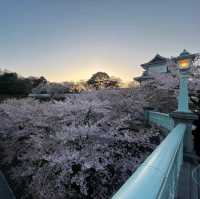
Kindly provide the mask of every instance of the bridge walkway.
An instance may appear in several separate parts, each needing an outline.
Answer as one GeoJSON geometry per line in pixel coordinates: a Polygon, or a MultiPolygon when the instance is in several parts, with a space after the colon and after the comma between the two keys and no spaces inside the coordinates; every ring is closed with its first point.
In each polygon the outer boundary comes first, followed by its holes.
{"type": "Polygon", "coordinates": [[[192,162],[188,160],[184,160],[180,173],[177,192],[176,199],[200,199],[200,165],[197,170],[196,168],[199,164],[199,163],[192,162]],[[194,171],[195,168],[195,171],[196,172],[192,172],[194,171]]]}

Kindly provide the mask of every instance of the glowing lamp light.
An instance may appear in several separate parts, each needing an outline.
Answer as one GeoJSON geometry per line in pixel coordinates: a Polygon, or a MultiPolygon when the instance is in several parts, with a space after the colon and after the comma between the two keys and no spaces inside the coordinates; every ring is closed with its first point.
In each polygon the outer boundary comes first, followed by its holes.
{"type": "Polygon", "coordinates": [[[191,54],[187,51],[184,49],[176,59],[175,57],[175,60],[177,63],[180,70],[181,71],[188,71],[190,68],[192,64],[192,59],[193,61],[196,55],[195,54],[191,54]]]}
{"type": "Polygon", "coordinates": [[[178,60],[178,65],[180,70],[186,70],[190,68],[191,60],[192,59],[183,59],[181,60],[182,59],[178,60]]]}

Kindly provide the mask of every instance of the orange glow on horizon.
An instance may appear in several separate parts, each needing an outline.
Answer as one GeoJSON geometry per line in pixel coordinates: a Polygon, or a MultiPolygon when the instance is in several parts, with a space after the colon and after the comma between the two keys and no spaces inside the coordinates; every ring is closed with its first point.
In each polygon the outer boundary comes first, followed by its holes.
{"type": "Polygon", "coordinates": [[[75,70],[74,73],[69,73],[61,71],[58,73],[47,73],[43,75],[49,80],[47,81],[56,82],[61,82],[70,81],[77,82],[83,80],[88,80],[91,76],[97,72],[106,72],[109,76],[113,76],[117,78],[119,78],[124,82],[128,82],[132,81],[134,77],[139,76],[142,72],[142,70],[140,69],[133,71],[129,72],[129,71],[124,72],[120,71],[113,71],[106,69],[108,70],[98,67],[94,67],[92,70],[88,68],[84,70],[78,72],[78,74],[75,70]]]}

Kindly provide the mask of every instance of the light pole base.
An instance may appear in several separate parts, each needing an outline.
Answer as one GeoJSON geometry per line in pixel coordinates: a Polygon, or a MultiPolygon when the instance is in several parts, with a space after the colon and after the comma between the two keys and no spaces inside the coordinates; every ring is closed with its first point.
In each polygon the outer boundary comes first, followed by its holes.
{"type": "Polygon", "coordinates": [[[184,138],[184,147],[183,145],[184,158],[191,159],[189,160],[196,159],[196,154],[194,150],[194,145],[192,131],[192,127],[193,121],[198,119],[198,116],[195,114],[191,112],[182,112],[176,111],[171,113],[170,114],[170,115],[174,120],[175,125],[179,124],[177,123],[182,123],[186,124],[187,127],[184,138]]]}

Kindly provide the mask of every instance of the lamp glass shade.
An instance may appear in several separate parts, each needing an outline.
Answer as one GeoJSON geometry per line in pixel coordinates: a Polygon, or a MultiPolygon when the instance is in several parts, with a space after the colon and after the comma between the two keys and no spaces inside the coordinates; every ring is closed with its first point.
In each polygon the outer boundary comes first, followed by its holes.
{"type": "Polygon", "coordinates": [[[191,60],[189,59],[181,59],[177,61],[179,62],[178,63],[180,70],[186,70],[190,68],[190,64],[191,60]]]}

